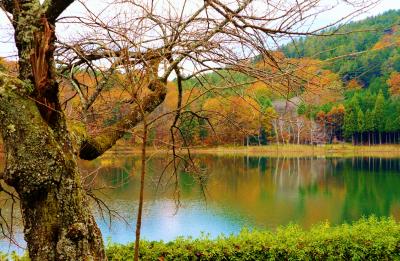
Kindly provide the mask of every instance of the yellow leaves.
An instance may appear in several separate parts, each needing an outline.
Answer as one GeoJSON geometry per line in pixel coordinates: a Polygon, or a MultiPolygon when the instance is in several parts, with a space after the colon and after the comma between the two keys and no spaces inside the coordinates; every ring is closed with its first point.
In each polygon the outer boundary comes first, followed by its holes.
{"type": "Polygon", "coordinates": [[[227,102],[223,103],[224,99],[220,98],[209,98],[211,99],[207,99],[203,105],[203,110],[213,112],[217,112],[224,113],[226,109],[227,109],[229,105],[228,106],[227,102]]]}
{"type": "Polygon", "coordinates": [[[285,97],[291,94],[294,90],[293,85],[290,84],[288,85],[286,80],[280,81],[283,79],[277,79],[277,81],[272,81],[267,84],[261,81],[257,81],[250,86],[250,87],[246,89],[246,95],[250,96],[251,97],[259,97],[264,96],[270,98],[268,99],[280,98],[285,97]]]}
{"type": "Polygon", "coordinates": [[[165,106],[169,109],[176,109],[178,98],[178,92],[176,84],[172,82],[168,82],[167,85],[167,94],[164,102],[165,106]]]}
{"type": "Polygon", "coordinates": [[[231,103],[231,113],[233,113],[239,124],[243,125],[243,127],[252,128],[254,128],[254,125],[257,125],[257,120],[260,114],[260,109],[258,104],[254,99],[245,97],[234,96],[229,99],[231,103]]]}
{"type": "Polygon", "coordinates": [[[79,72],[75,74],[74,77],[78,82],[89,87],[95,87],[96,82],[94,77],[86,73],[82,72],[79,72]]]}
{"type": "Polygon", "coordinates": [[[287,87],[280,84],[271,82],[267,86],[267,84],[261,81],[256,81],[256,82],[246,89],[246,95],[250,96],[251,97],[259,97],[264,96],[270,98],[276,98],[281,97],[283,93],[287,92],[287,87]]]}
{"type": "Polygon", "coordinates": [[[310,58],[304,57],[306,58],[294,59],[290,59],[289,63],[296,67],[296,74],[303,77],[308,78],[312,77],[318,74],[318,71],[321,70],[322,66],[322,61],[310,58]]]}
{"type": "Polygon", "coordinates": [[[262,126],[268,132],[272,131],[273,126],[272,124],[274,120],[278,119],[278,115],[274,108],[272,107],[268,107],[265,111],[263,115],[261,120],[262,126]]]}
{"type": "MultiPolygon", "coordinates": [[[[260,124],[259,120],[261,116],[260,108],[257,102],[253,99],[249,97],[232,96],[224,98],[225,97],[211,98],[206,100],[203,106],[203,110],[208,114],[213,117],[212,122],[216,124],[225,123],[221,124],[221,128],[225,130],[230,129],[230,132],[232,132],[236,129],[247,132],[256,133],[260,124]]],[[[222,129],[220,133],[223,133],[222,129]]]]}
{"type": "Polygon", "coordinates": [[[272,118],[270,119],[275,119],[279,116],[278,115],[274,108],[272,107],[268,107],[265,111],[264,113],[265,117],[272,118]]]}

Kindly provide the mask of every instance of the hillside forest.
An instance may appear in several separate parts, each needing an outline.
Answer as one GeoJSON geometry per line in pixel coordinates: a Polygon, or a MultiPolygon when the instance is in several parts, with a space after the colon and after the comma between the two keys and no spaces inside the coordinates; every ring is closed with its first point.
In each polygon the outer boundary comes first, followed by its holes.
{"type": "MultiPolygon", "coordinates": [[[[325,144],[349,142],[368,145],[400,142],[400,10],[396,11],[392,10],[377,16],[340,26],[322,33],[330,37],[304,37],[293,40],[272,53],[272,59],[279,67],[266,64],[258,56],[247,63],[261,71],[277,72],[275,77],[268,79],[247,76],[242,73],[236,72],[235,68],[225,68],[208,73],[200,74],[184,81],[182,87],[182,104],[178,104],[178,91],[176,79],[168,82],[168,92],[164,103],[155,110],[151,117],[152,128],[149,133],[149,145],[169,145],[172,139],[184,146],[206,145],[264,145],[272,143],[281,144],[325,144]],[[172,128],[178,129],[179,137],[172,137],[172,128]],[[181,111],[179,119],[173,119],[177,108],[181,111]]],[[[79,128],[79,122],[84,120],[94,134],[121,119],[130,103],[129,92],[125,87],[126,77],[120,72],[114,72],[113,76],[108,78],[104,91],[88,113],[83,114],[84,108],[79,107],[79,95],[89,92],[96,83],[95,78],[89,72],[81,71],[71,76],[67,74],[63,75],[62,88],[63,104],[69,117],[74,121],[73,128],[79,128]],[[78,84],[83,93],[76,92],[73,84],[78,84]],[[112,113],[104,113],[111,109],[112,113]]],[[[0,66],[0,70],[16,71],[15,63],[2,59],[0,66]]],[[[139,140],[140,133],[125,135],[124,143],[134,143],[139,140]]]]}

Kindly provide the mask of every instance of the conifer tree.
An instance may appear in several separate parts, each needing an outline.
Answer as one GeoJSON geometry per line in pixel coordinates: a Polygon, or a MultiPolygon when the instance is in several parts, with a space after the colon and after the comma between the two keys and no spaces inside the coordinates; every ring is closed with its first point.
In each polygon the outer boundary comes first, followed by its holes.
{"type": "Polygon", "coordinates": [[[363,143],[363,134],[365,130],[365,119],[364,114],[360,108],[358,109],[357,120],[357,131],[360,136],[360,142],[363,143]]]}
{"type": "Polygon", "coordinates": [[[382,141],[382,132],[384,131],[385,127],[385,123],[386,123],[384,119],[385,119],[384,108],[385,99],[383,95],[382,90],[380,90],[376,99],[374,111],[374,120],[375,130],[378,132],[379,136],[379,142],[381,145],[382,141]]]}
{"type": "Polygon", "coordinates": [[[373,132],[375,128],[374,127],[374,117],[373,112],[369,109],[368,108],[365,114],[365,130],[368,134],[368,143],[370,146],[371,142],[371,138],[372,132],[373,132]]]}
{"type": "Polygon", "coordinates": [[[356,97],[354,96],[348,105],[347,108],[345,115],[344,124],[344,134],[346,138],[351,138],[353,145],[354,143],[354,136],[355,134],[358,130],[358,123],[357,116],[359,108],[359,105],[356,97]]]}

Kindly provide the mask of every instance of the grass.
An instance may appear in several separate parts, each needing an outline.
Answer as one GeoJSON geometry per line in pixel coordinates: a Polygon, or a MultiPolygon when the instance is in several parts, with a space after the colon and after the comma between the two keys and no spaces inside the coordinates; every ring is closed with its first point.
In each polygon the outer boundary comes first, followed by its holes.
{"type": "MultiPolygon", "coordinates": [[[[229,155],[246,155],[257,156],[280,157],[376,157],[391,158],[400,157],[400,145],[395,144],[387,145],[376,145],[372,146],[364,145],[338,144],[316,145],[303,145],[287,144],[281,145],[271,144],[273,145],[259,146],[232,146],[232,145],[212,147],[194,147],[189,150],[195,154],[229,155]]],[[[118,146],[110,152],[113,153],[130,153],[135,154],[140,152],[138,148],[126,146],[118,146]]],[[[149,147],[148,152],[149,154],[166,153],[167,151],[161,148],[159,149],[153,147],[149,147]]],[[[184,152],[185,150],[180,151],[184,152]]]]}
{"type": "MultiPolygon", "coordinates": [[[[189,150],[195,154],[229,155],[244,155],[257,156],[280,157],[360,157],[395,158],[400,157],[400,144],[374,145],[354,145],[347,143],[341,144],[306,145],[288,144],[274,144],[262,146],[241,146],[225,145],[209,147],[194,146],[189,150]]],[[[122,141],[116,145],[108,154],[127,153],[132,154],[136,154],[140,153],[140,149],[138,146],[128,145],[122,141]]],[[[168,152],[165,148],[157,148],[153,146],[149,146],[148,151],[149,154],[164,154],[168,152]]],[[[0,161],[2,161],[4,156],[0,145],[0,161]]],[[[181,150],[181,152],[185,152],[187,150],[181,150]]]]}

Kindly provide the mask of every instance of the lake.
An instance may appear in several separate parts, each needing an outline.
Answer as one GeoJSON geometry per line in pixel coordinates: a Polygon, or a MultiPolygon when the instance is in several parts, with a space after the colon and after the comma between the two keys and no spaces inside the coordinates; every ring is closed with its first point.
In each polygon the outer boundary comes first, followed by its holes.
{"type": "MultiPolygon", "coordinates": [[[[221,234],[238,233],[243,227],[263,229],[274,229],[278,226],[297,223],[306,228],[317,223],[328,221],[332,224],[348,223],[368,215],[400,217],[400,159],[367,158],[273,158],[263,157],[196,155],[194,161],[197,170],[195,174],[187,170],[188,166],[181,164],[174,176],[172,165],[164,171],[170,160],[167,156],[156,156],[149,159],[145,193],[145,201],[142,231],[142,238],[150,240],[161,240],[168,241],[180,236],[198,237],[205,233],[214,238],[221,234]]],[[[103,200],[113,212],[114,216],[110,218],[104,211],[104,219],[100,212],[96,211],[97,220],[105,239],[122,243],[133,242],[139,184],[140,158],[133,156],[107,156],[93,162],[81,162],[86,181],[94,190],[97,196],[103,200]]],[[[7,251],[9,246],[4,238],[0,243],[0,251],[7,251]]],[[[20,233],[18,239],[23,240],[20,233]]]]}

